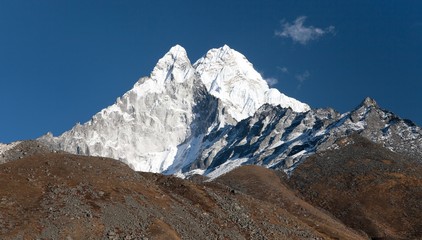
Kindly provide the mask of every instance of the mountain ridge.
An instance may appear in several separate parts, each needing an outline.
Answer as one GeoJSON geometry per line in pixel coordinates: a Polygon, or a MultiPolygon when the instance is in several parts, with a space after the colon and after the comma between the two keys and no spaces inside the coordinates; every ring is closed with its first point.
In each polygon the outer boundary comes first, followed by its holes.
{"type": "Polygon", "coordinates": [[[348,112],[339,112],[332,108],[313,108],[271,87],[243,54],[226,45],[211,49],[196,61],[191,61],[186,50],[181,45],[175,45],[159,59],[148,76],[140,77],[130,89],[83,124],[79,123],[57,137],[49,133],[37,139],[0,144],[0,239],[349,239],[422,239],[422,210],[420,202],[422,195],[422,128],[410,120],[403,119],[368,96],[348,112]]]}
{"type": "Polygon", "coordinates": [[[244,56],[226,45],[217,49],[212,49],[192,66],[183,46],[175,45],[160,59],[149,77],[143,77],[126,93],[112,105],[100,111],[88,122],[82,125],[78,125],[58,137],[53,137],[50,133],[38,139],[54,148],[78,154],[98,156],[108,156],[125,162],[135,169],[144,171],[177,173],[187,164],[182,161],[194,161],[198,156],[198,147],[204,146],[203,138],[211,132],[233,124],[252,115],[263,103],[280,104],[294,108],[298,111],[308,111],[309,106],[286,96],[275,89],[270,89],[265,81],[244,56]],[[190,156],[188,160],[179,159],[186,156],[190,156]]]}
{"type": "Polygon", "coordinates": [[[227,46],[211,49],[192,65],[185,49],[179,45],[175,45],[158,62],[149,77],[143,77],[127,92],[112,105],[95,114],[91,120],[84,124],[78,124],[70,130],[57,137],[48,134],[37,139],[55,150],[61,150],[77,154],[110,157],[124,162],[134,169],[140,171],[157,172],[185,177],[200,174],[211,178],[215,178],[241,165],[260,165],[268,168],[279,169],[289,174],[302,162],[311,155],[324,150],[336,148],[338,139],[356,133],[393,151],[422,159],[422,129],[411,121],[403,119],[379,106],[374,99],[367,97],[354,110],[342,114],[330,108],[312,109],[307,105],[286,96],[275,89],[271,89],[245,56],[227,46]]]}

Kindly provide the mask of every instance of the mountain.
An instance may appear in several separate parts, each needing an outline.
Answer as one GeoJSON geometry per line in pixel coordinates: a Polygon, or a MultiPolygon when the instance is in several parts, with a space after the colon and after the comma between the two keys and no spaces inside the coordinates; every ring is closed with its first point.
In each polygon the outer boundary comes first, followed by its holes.
{"type": "Polygon", "coordinates": [[[275,89],[270,89],[265,81],[253,68],[252,64],[241,54],[227,46],[217,49],[212,49],[192,66],[186,52],[182,47],[177,45],[171,48],[169,52],[160,59],[149,77],[141,78],[132,89],[127,92],[112,105],[96,114],[90,121],[82,125],[77,125],[57,138],[49,134],[39,139],[57,149],[78,154],[111,157],[125,162],[136,170],[154,172],[177,173],[190,162],[198,158],[200,151],[206,143],[206,137],[218,130],[233,125],[250,116],[264,103],[292,108],[297,111],[309,111],[309,106],[286,96],[275,89]]]}
{"type": "Polygon", "coordinates": [[[393,151],[417,158],[422,160],[422,129],[408,120],[402,119],[390,112],[380,108],[373,99],[366,98],[357,108],[350,112],[341,114],[331,109],[315,109],[305,112],[298,112],[278,106],[273,106],[266,104],[259,108],[253,116],[244,120],[233,126],[227,127],[212,143],[202,155],[203,157],[191,165],[191,169],[202,167],[201,162],[211,162],[204,171],[194,171],[198,173],[205,174],[211,177],[216,177],[242,164],[248,164],[259,165],[275,169],[281,169],[290,174],[300,162],[317,152],[339,147],[337,140],[355,133],[360,135],[393,151]]]}
{"type": "Polygon", "coordinates": [[[308,111],[310,107],[292,98],[286,96],[274,88],[270,89],[259,73],[255,70],[250,62],[240,53],[231,49],[226,45],[219,49],[211,49],[205,56],[200,59],[193,65],[199,74],[201,81],[206,87],[209,93],[221,100],[227,112],[237,121],[239,121],[253,115],[257,109],[265,103],[273,105],[280,105],[283,107],[289,107],[296,111],[301,112],[308,111]]]}
{"type": "Polygon", "coordinates": [[[209,51],[192,65],[186,52],[181,46],[176,45],[160,59],[149,77],[142,78],[114,104],[97,113],[88,123],[77,125],[70,130],[57,137],[48,134],[38,139],[54,149],[85,155],[110,157],[124,162],[134,169],[140,171],[157,172],[187,177],[197,174],[215,178],[240,165],[252,164],[282,170],[289,174],[306,158],[320,151],[336,148],[338,139],[356,133],[384,146],[393,151],[417,158],[422,159],[422,129],[408,120],[402,119],[390,112],[379,107],[375,100],[367,98],[354,110],[341,114],[332,109],[311,109],[308,105],[286,96],[275,89],[269,88],[266,82],[244,55],[226,46],[209,51]]]}
{"type": "Polygon", "coordinates": [[[422,234],[420,199],[422,195],[422,129],[409,120],[403,119],[378,105],[374,99],[366,98],[355,109],[341,114],[330,108],[312,109],[307,105],[270,88],[245,57],[227,46],[211,50],[192,65],[183,47],[175,46],[159,60],[149,77],[142,78],[114,104],[95,114],[89,122],[77,125],[58,137],[48,134],[35,140],[0,145],[0,235],[2,239],[70,238],[83,239],[137,239],[145,237],[156,239],[379,239],[420,239],[422,234]]]}

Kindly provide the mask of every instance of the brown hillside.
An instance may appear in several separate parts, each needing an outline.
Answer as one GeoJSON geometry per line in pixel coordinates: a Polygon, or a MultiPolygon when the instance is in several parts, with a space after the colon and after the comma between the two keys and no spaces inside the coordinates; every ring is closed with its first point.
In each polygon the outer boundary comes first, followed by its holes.
{"type": "Polygon", "coordinates": [[[242,166],[216,179],[215,181],[229,186],[237,191],[242,192],[260,200],[275,204],[282,207],[286,210],[286,215],[291,215],[291,218],[296,218],[314,228],[322,234],[333,237],[336,239],[365,239],[366,237],[348,228],[337,219],[307,203],[295,195],[295,193],[283,184],[275,171],[258,166],[252,165],[247,166],[242,166]]]}
{"type": "Polygon", "coordinates": [[[172,239],[332,239],[337,236],[322,231],[286,212],[285,207],[278,204],[261,200],[249,195],[233,191],[222,184],[214,183],[200,185],[193,182],[173,177],[156,174],[135,172],[122,163],[109,159],[94,157],[86,157],[60,153],[43,153],[6,163],[0,165],[0,239],[172,239]]]}
{"type": "Polygon", "coordinates": [[[352,137],[340,140],[338,144],[342,145],[339,149],[327,151],[309,158],[295,170],[288,183],[303,195],[307,201],[330,212],[352,228],[365,231],[372,239],[422,239],[422,168],[421,163],[390,151],[359,136],[352,137]]]}

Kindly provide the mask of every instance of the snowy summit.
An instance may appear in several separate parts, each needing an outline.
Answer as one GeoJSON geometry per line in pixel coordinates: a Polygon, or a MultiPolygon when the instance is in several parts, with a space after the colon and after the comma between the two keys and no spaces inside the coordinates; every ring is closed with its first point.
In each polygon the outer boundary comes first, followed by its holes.
{"type": "Polygon", "coordinates": [[[279,105],[286,108],[291,107],[294,111],[303,112],[310,110],[309,106],[285,95],[281,93],[276,89],[272,88],[270,89],[267,83],[258,72],[254,69],[252,64],[247,60],[245,56],[226,45],[220,48],[209,50],[206,55],[197,61],[193,66],[199,74],[202,82],[207,88],[208,92],[223,101],[228,108],[231,115],[238,121],[253,115],[257,109],[265,103],[269,103],[273,105],[279,105]]]}
{"type": "Polygon", "coordinates": [[[229,125],[234,125],[242,120],[254,115],[258,108],[267,103],[275,106],[279,105],[297,112],[304,112],[311,110],[309,106],[281,93],[276,89],[270,88],[266,82],[244,55],[232,49],[226,45],[217,49],[211,49],[201,58],[192,65],[183,46],[176,45],[158,61],[149,77],[143,77],[127,92],[112,105],[95,114],[90,121],[82,125],[78,124],[70,130],[57,137],[47,134],[39,139],[48,143],[56,148],[78,154],[109,157],[121,160],[136,170],[155,172],[179,173],[191,163],[200,158],[209,143],[207,135],[229,125]]]}

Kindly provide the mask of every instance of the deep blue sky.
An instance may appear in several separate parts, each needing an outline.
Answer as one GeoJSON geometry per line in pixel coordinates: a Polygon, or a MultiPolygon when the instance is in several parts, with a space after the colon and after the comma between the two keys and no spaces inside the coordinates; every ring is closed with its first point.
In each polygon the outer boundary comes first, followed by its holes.
{"type": "Polygon", "coordinates": [[[158,0],[132,1],[48,0],[38,1],[0,0],[0,143],[39,137],[49,131],[57,135],[71,128],[75,123],[88,121],[92,115],[111,104],[134,85],[139,77],[148,75],[158,61],[175,43],[185,47],[193,63],[209,49],[226,44],[244,54],[265,77],[278,83],[273,85],[284,93],[315,107],[331,107],[343,113],[352,109],[366,96],[372,96],[382,107],[422,125],[421,103],[422,75],[422,1],[366,1],[284,1],[280,0],[262,1],[229,0],[199,1],[162,1],[158,0]]]}

